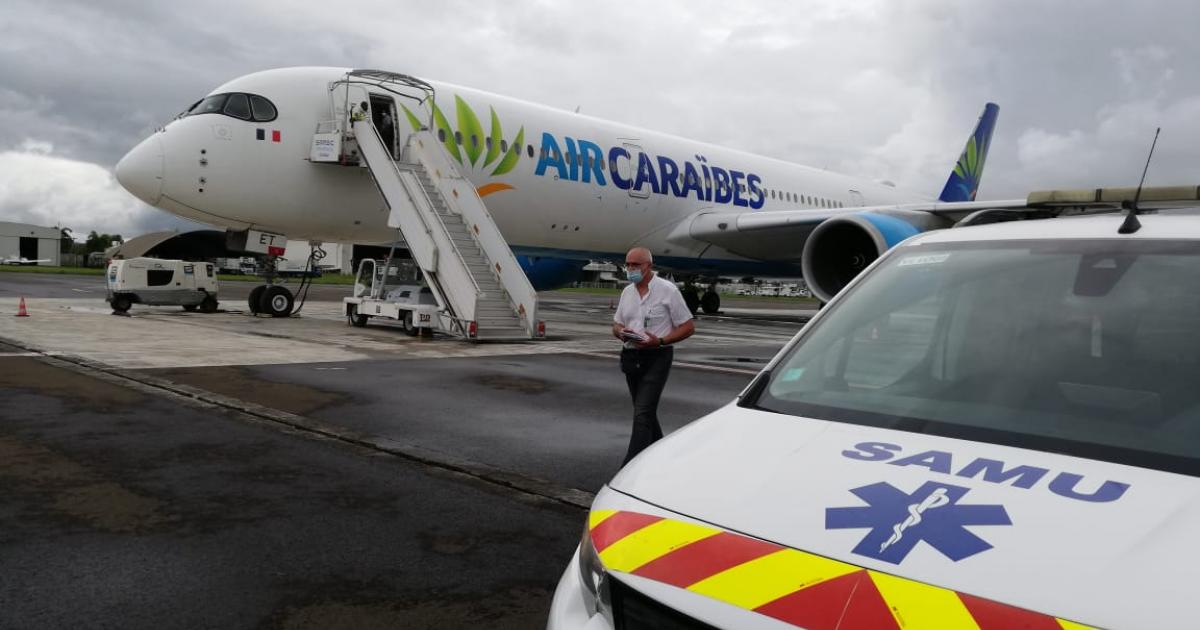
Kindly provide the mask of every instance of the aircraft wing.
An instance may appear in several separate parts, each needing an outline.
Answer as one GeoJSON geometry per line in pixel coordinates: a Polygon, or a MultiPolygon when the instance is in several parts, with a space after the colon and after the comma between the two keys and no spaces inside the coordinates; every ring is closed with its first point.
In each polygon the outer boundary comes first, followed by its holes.
{"type": "MultiPolygon", "coordinates": [[[[949,202],[934,201],[918,203],[831,209],[804,209],[761,212],[701,211],[686,222],[686,236],[720,246],[728,246],[749,236],[761,237],[783,235],[793,238],[802,237],[830,218],[870,215],[898,220],[909,224],[918,231],[948,227],[958,227],[1000,221],[1119,211],[1123,204],[1136,196],[1136,188],[1102,188],[1096,189],[1039,191],[1031,193],[1025,199],[949,202]]],[[[1200,187],[1193,186],[1143,188],[1137,205],[1142,211],[1195,206],[1200,202],[1200,187]]],[[[753,257],[753,248],[739,242],[734,248],[753,257]]],[[[676,228],[676,235],[685,236],[676,228]]]]}

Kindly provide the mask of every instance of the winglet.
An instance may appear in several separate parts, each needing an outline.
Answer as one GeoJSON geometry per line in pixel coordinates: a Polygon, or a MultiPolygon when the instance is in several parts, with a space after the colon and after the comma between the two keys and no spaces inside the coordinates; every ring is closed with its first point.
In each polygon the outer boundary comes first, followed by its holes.
{"type": "Polygon", "coordinates": [[[969,138],[965,148],[939,197],[939,201],[947,202],[974,201],[982,176],[983,169],[998,115],[999,107],[993,103],[987,103],[975,129],[969,138]]]}

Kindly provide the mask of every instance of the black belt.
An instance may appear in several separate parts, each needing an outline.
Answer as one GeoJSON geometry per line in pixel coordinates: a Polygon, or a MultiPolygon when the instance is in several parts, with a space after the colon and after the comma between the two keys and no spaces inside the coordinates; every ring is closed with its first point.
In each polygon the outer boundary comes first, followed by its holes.
{"type": "Polygon", "coordinates": [[[658,353],[673,350],[672,346],[668,345],[663,345],[665,346],[642,348],[622,348],[622,353],[658,353]]]}

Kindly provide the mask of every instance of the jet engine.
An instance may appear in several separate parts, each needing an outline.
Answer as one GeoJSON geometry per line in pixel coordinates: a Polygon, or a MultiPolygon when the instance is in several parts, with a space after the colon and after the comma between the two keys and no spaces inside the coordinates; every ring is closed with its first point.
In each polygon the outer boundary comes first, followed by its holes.
{"type": "Polygon", "coordinates": [[[801,258],[803,276],[812,293],[824,302],[828,302],[864,269],[890,248],[909,237],[927,230],[948,227],[952,224],[929,213],[891,210],[885,214],[880,212],[865,212],[829,218],[818,225],[809,236],[805,244],[801,258]]]}

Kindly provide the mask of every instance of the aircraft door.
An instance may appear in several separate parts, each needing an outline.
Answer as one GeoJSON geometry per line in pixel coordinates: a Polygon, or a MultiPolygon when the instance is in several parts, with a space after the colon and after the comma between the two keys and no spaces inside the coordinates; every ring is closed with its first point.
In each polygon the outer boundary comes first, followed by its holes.
{"type": "Polygon", "coordinates": [[[642,178],[641,185],[637,185],[639,180],[638,173],[638,166],[641,162],[644,151],[639,145],[631,143],[624,143],[623,146],[630,153],[629,165],[623,172],[620,168],[620,161],[618,164],[618,168],[621,175],[632,183],[628,191],[630,196],[642,199],[648,198],[650,189],[644,177],[642,178]]]}
{"type": "Polygon", "coordinates": [[[337,83],[331,91],[331,108],[332,118],[338,129],[345,130],[350,129],[350,118],[353,113],[361,110],[361,103],[369,103],[369,95],[364,86],[344,83],[337,83]]]}
{"type": "Polygon", "coordinates": [[[863,196],[860,191],[851,189],[852,190],[848,190],[851,200],[851,205],[854,207],[864,207],[866,204],[863,196]]]}
{"type": "MultiPolygon", "coordinates": [[[[385,147],[387,147],[394,159],[398,154],[401,145],[400,138],[402,134],[401,128],[397,123],[397,108],[393,97],[371,93],[370,98],[370,114],[374,125],[378,131],[385,147]]],[[[407,139],[407,134],[402,135],[407,139]]]]}

